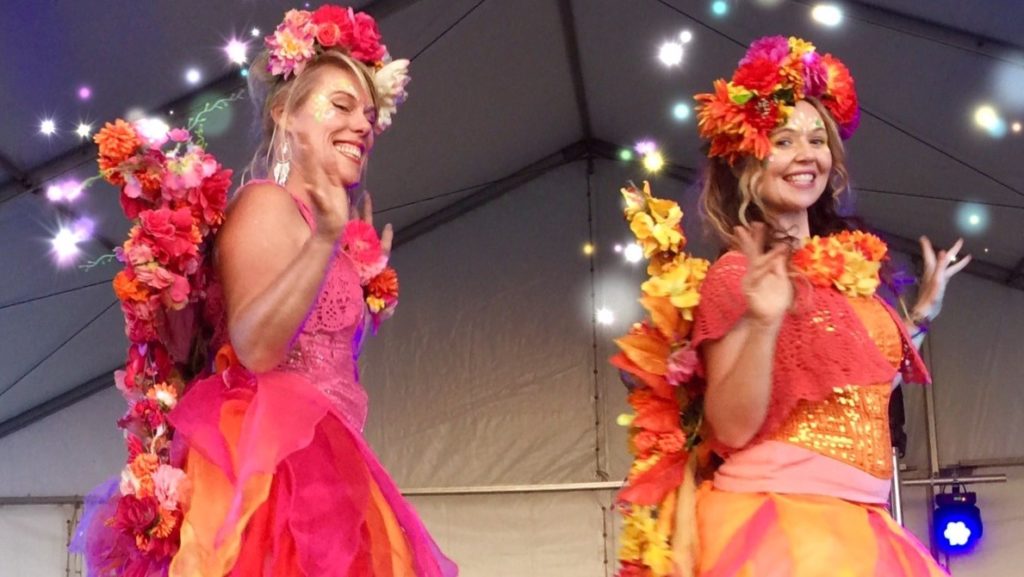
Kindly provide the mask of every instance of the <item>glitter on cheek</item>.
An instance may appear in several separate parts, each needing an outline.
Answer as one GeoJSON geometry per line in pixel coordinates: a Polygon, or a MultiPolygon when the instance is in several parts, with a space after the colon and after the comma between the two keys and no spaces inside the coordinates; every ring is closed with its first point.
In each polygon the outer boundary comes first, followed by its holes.
{"type": "Polygon", "coordinates": [[[314,96],[312,105],[314,118],[317,122],[322,123],[330,119],[336,114],[336,110],[335,110],[326,94],[319,93],[314,96]]]}

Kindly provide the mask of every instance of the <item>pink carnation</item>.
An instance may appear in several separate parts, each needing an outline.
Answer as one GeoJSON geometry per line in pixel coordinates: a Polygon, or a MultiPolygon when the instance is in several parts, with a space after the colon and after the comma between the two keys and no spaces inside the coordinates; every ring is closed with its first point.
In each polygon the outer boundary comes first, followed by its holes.
{"type": "Polygon", "coordinates": [[[802,56],[804,92],[807,96],[818,97],[824,93],[827,89],[828,79],[828,71],[823,63],[821,55],[816,52],[808,52],[802,56]]]}
{"type": "Polygon", "coordinates": [[[667,379],[670,384],[677,386],[690,380],[695,372],[698,362],[698,357],[695,351],[687,346],[674,351],[670,356],[668,360],[668,370],[667,379]]]}
{"type": "Polygon", "coordinates": [[[163,464],[162,463],[153,474],[152,478],[154,483],[154,495],[162,507],[169,510],[177,510],[180,504],[187,504],[190,485],[188,478],[183,470],[163,464]]]}
{"type": "Polygon", "coordinates": [[[182,264],[198,254],[198,245],[201,240],[200,234],[189,208],[185,207],[175,210],[166,208],[144,211],[139,215],[140,226],[132,230],[132,243],[148,244],[156,260],[162,264],[168,265],[173,263],[182,264]]]}
{"type": "Polygon", "coordinates": [[[762,58],[772,61],[776,66],[780,66],[790,53],[790,47],[787,38],[780,36],[771,36],[761,38],[752,43],[743,59],[739,63],[740,68],[752,61],[762,58]]]}
{"type": "Polygon", "coordinates": [[[380,43],[381,37],[375,20],[368,14],[360,12],[354,15],[354,24],[351,41],[349,45],[351,55],[358,60],[368,63],[373,63],[383,60],[387,52],[385,47],[380,43]]]}
{"type": "Polygon", "coordinates": [[[354,220],[347,223],[342,242],[343,249],[352,261],[359,275],[361,284],[365,285],[374,277],[383,271],[387,263],[387,255],[383,254],[380,241],[374,228],[369,224],[360,220],[354,220]]]}

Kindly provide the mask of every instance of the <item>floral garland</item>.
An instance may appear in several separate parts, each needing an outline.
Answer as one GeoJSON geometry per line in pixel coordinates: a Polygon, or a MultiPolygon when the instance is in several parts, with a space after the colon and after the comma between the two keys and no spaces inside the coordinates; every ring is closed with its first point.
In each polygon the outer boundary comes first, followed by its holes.
{"type": "Polygon", "coordinates": [[[265,37],[265,44],[269,53],[268,72],[284,79],[301,74],[307,65],[319,54],[328,49],[337,48],[370,67],[373,71],[375,88],[381,99],[377,113],[377,130],[382,131],[390,126],[392,117],[398,107],[407,97],[405,87],[409,80],[408,73],[409,61],[402,59],[393,61],[381,41],[381,36],[375,21],[369,14],[333,5],[324,5],[314,11],[291,10],[286,13],[282,22],[272,35],[265,37]]]}
{"type": "Polygon", "coordinates": [[[114,253],[124,267],[114,278],[113,287],[124,314],[129,345],[125,368],[115,372],[115,382],[128,404],[128,411],[117,423],[124,433],[128,454],[116,499],[116,514],[105,522],[135,545],[112,550],[111,567],[126,574],[148,574],[149,569],[164,567],[177,550],[182,517],[190,496],[189,478],[171,459],[172,430],[165,415],[174,408],[188,381],[209,373],[209,352],[225,340],[222,329],[223,302],[219,285],[213,280],[208,241],[222,223],[233,171],[224,168],[203,148],[202,137],[184,129],[157,129],[143,122],[132,124],[120,119],[106,124],[93,139],[99,147],[98,162],[101,176],[120,189],[120,203],[126,216],[134,222],[127,239],[114,253]]]}
{"type": "Polygon", "coordinates": [[[833,286],[845,295],[853,297],[873,296],[880,283],[880,265],[887,257],[887,246],[880,238],[872,234],[859,231],[844,231],[837,234],[825,237],[816,236],[809,238],[801,248],[793,256],[791,264],[816,286],[825,287],[833,286]]]}
{"type": "Polygon", "coordinates": [[[627,335],[615,341],[621,351],[609,361],[616,367],[629,391],[628,400],[635,414],[620,416],[620,423],[630,427],[629,446],[634,459],[624,488],[617,497],[618,507],[623,516],[622,546],[619,552],[620,577],[662,577],[672,574],[671,539],[677,488],[682,481],[687,460],[702,439],[703,419],[703,383],[695,374],[699,358],[689,344],[694,311],[699,302],[699,289],[709,267],[709,261],[688,256],[684,251],[686,239],[681,227],[682,211],[676,202],[652,197],[649,185],[646,181],[641,191],[631,184],[621,190],[626,202],[625,216],[649,263],[647,271],[650,278],[643,284],[641,301],[649,317],[632,326],[627,335]]]}
{"type": "Polygon", "coordinates": [[[694,98],[699,102],[698,125],[700,137],[710,140],[709,157],[725,157],[731,164],[746,154],[763,160],[770,154],[770,133],[785,123],[797,101],[810,97],[818,98],[838,124],[842,138],[849,138],[859,125],[859,107],[853,79],[845,65],[831,54],[819,55],[812,43],[793,37],[772,36],[753,42],[730,81],[719,79],[714,82],[714,93],[699,94],[694,98]]]}
{"type": "Polygon", "coordinates": [[[399,283],[396,271],[387,265],[388,256],[383,250],[375,229],[364,220],[352,220],[346,226],[342,240],[342,248],[354,264],[364,293],[364,299],[372,318],[375,331],[384,319],[390,318],[398,304],[399,283]]]}

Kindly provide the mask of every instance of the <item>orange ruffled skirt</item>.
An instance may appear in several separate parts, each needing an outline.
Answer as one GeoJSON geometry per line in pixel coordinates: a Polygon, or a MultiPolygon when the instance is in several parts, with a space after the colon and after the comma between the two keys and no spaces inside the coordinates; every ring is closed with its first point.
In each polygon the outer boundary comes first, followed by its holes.
{"type": "Polygon", "coordinates": [[[170,577],[262,576],[267,577],[360,577],[364,576],[453,577],[458,573],[454,564],[444,557],[358,432],[352,431],[343,418],[307,378],[295,373],[275,372],[246,377],[250,385],[226,387],[232,374],[217,375],[195,384],[171,415],[172,422],[187,445],[186,471],[194,489],[181,531],[181,546],[170,565],[170,577]]]}
{"type": "Polygon", "coordinates": [[[949,577],[925,548],[881,507],[855,503],[828,496],[727,492],[713,489],[710,483],[704,483],[697,493],[697,524],[699,543],[698,576],[707,577],[949,577]]]}

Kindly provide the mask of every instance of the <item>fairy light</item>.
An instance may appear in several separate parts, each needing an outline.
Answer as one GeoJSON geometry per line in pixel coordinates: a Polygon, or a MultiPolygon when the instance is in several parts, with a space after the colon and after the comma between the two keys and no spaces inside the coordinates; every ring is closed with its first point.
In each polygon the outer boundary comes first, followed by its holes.
{"type": "Polygon", "coordinates": [[[144,139],[151,141],[162,141],[170,130],[169,125],[161,119],[156,117],[150,117],[138,120],[134,124],[135,128],[144,139]]]}
{"type": "Polygon", "coordinates": [[[664,159],[660,152],[654,151],[645,155],[643,159],[643,164],[646,170],[653,173],[660,171],[664,165],[664,159]]]}
{"type": "Polygon", "coordinates": [[[250,34],[252,37],[257,38],[260,36],[260,29],[255,27],[251,29],[250,34]]]}
{"type": "Polygon", "coordinates": [[[65,264],[79,254],[79,250],[78,243],[83,240],[77,231],[62,227],[51,241],[53,252],[59,264],[65,264]]]}
{"type": "Polygon", "coordinates": [[[194,68],[189,68],[185,74],[185,79],[189,84],[196,85],[201,81],[202,77],[201,73],[198,69],[194,68]]]}
{"type": "Polygon", "coordinates": [[[79,99],[83,101],[86,101],[90,99],[92,95],[92,91],[90,87],[86,86],[81,86],[78,90],[77,94],[79,99]]]}
{"type": "Polygon", "coordinates": [[[56,124],[54,120],[50,118],[46,118],[40,122],[40,133],[47,136],[52,136],[56,131],[56,124]]]}
{"type": "Polygon", "coordinates": [[[593,244],[589,242],[584,244],[582,250],[584,255],[590,256],[594,254],[595,248],[593,244]]]}
{"type": "Polygon", "coordinates": [[[633,264],[638,263],[643,259],[643,250],[641,246],[635,243],[631,243],[625,247],[623,254],[626,261],[633,264]]]}
{"type": "Polygon", "coordinates": [[[682,62],[684,53],[682,44],[678,42],[670,41],[662,44],[659,50],[658,57],[659,59],[665,66],[670,67],[678,66],[682,62]]]}
{"type": "Polygon", "coordinates": [[[602,307],[596,310],[595,317],[596,323],[607,326],[614,324],[615,320],[614,312],[606,307],[602,307]]]}
{"type": "Polygon", "coordinates": [[[1005,122],[1001,117],[995,107],[989,104],[983,104],[976,108],[974,114],[974,120],[976,124],[987,132],[992,136],[998,138],[1004,136],[1006,131],[1006,126],[1005,122]]]}
{"type": "Polygon", "coordinates": [[[651,153],[657,150],[657,146],[656,143],[650,140],[643,140],[637,142],[634,147],[634,149],[638,154],[642,155],[646,155],[651,153]]]}
{"type": "Polygon", "coordinates": [[[55,184],[49,186],[46,193],[47,199],[52,202],[58,202],[64,199],[64,192],[61,186],[55,184]]]}
{"type": "Polygon", "coordinates": [[[684,30],[679,34],[679,39],[682,44],[686,44],[692,41],[693,35],[690,30],[684,30]]]}
{"type": "Polygon", "coordinates": [[[684,121],[690,118],[691,112],[690,106],[684,102],[679,102],[674,105],[672,109],[672,114],[675,119],[679,121],[684,121]]]}
{"type": "Polygon", "coordinates": [[[89,137],[91,133],[92,129],[92,125],[85,123],[80,123],[76,129],[76,133],[80,138],[84,139],[89,137]]]}
{"type": "Polygon", "coordinates": [[[246,63],[247,59],[248,44],[237,39],[231,39],[225,47],[225,51],[230,61],[237,65],[242,65],[246,63]]]}
{"type": "Polygon", "coordinates": [[[624,148],[619,151],[619,156],[620,160],[630,162],[633,158],[633,152],[626,148],[624,148]]]}
{"type": "Polygon", "coordinates": [[[720,17],[727,15],[729,8],[728,3],[724,0],[714,0],[711,4],[711,11],[713,15],[720,17]]]}
{"type": "Polygon", "coordinates": [[[1022,129],[1022,125],[1021,122],[1014,122],[1011,127],[1013,132],[1016,133],[1020,133],[1022,129]]]}
{"type": "Polygon", "coordinates": [[[835,27],[842,23],[843,17],[842,11],[837,5],[824,3],[813,7],[811,13],[812,18],[817,22],[828,27],[835,27]]]}

